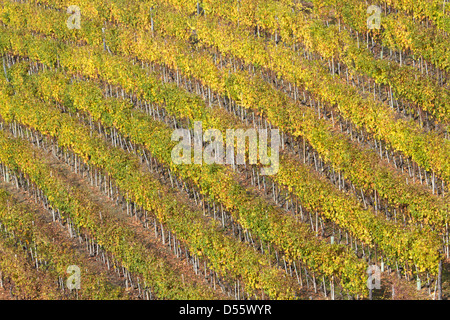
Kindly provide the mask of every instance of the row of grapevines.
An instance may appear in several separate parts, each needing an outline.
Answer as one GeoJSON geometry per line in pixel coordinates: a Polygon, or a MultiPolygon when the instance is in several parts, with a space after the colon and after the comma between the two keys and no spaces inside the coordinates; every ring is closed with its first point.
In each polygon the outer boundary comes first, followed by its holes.
{"type": "MultiPolygon", "coordinates": [[[[77,188],[69,186],[58,173],[51,169],[43,160],[28,141],[21,139],[14,139],[2,133],[0,137],[1,150],[0,161],[12,169],[21,171],[45,193],[52,207],[61,211],[63,217],[69,217],[81,230],[85,230],[97,240],[98,244],[117,257],[130,272],[142,274],[144,279],[151,287],[159,298],[178,299],[205,299],[214,297],[212,290],[208,287],[191,283],[184,283],[163,259],[151,254],[145,246],[137,240],[132,229],[121,223],[112,217],[108,218],[107,216],[99,217],[98,210],[94,204],[84,198],[77,188]]],[[[4,87],[1,94],[5,94],[4,87]]],[[[6,97],[2,95],[2,102],[6,97]]],[[[2,111],[2,116],[7,115],[2,111]]],[[[5,108],[9,107],[2,103],[5,108]]]]}
{"type": "MultiPolygon", "coordinates": [[[[449,116],[449,92],[447,87],[441,87],[438,82],[418,72],[417,68],[410,66],[400,66],[396,63],[374,58],[372,54],[364,48],[359,49],[357,44],[343,28],[332,25],[332,29],[340,29],[339,36],[329,41],[341,42],[340,47],[344,51],[333,53],[338,56],[349,66],[354,70],[362,72],[372,77],[378,82],[391,86],[399,97],[403,97],[417,104],[441,121],[448,124],[449,116]]],[[[450,43],[447,37],[436,31],[417,24],[409,17],[404,14],[400,13],[382,17],[382,31],[374,30],[375,36],[384,46],[397,50],[410,50],[415,54],[423,57],[433,63],[438,67],[448,71],[450,64],[450,56],[447,49],[450,43]]],[[[367,6],[356,0],[349,0],[336,4],[328,9],[337,14],[348,25],[355,30],[363,34],[368,32],[365,18],[367,17],[367,6]]],[[[323,23],[320,28],[324,28],[323,23]]],[[[337,35],[337,31],[333,32],[337,35]]]]}
{"type": "Polygon", "coordinates": [[[434,22],[438,28],[443,30],[446,32],[450,32],[450,9],[447,7],[448,3],[446,0],[420,0],[416,1],[410,0],[384,0],[383,2],[390,6],[399,10],[402,10],[412,14],[415,19],[422,20],[426,17],[434,22]]]}
{"type": "Polygon", "coordinates": [[[82,28],[79,30],[76,29],[72,30],[67,27],[66,21],[68,17],[64,12],[47,9],[42,6],[30,2],[18,3],[12,0],[3,1],[0,11],[0,15],[3,23],[12,26],[26,26],[31,29],[42,30],[47,33],[56,35],[79,42],[86,42],[92,45],[102,45],[103,38],[102,25],[93,21],[83,19],[82,28]],[[45,14],[45,19],[41,16],[45,14]]]}
{"type": "MultiPolygon", "coordinates": [[[[343,80],[330,74],[316,61],[305,61],[298,55],[287,48],[264,42],[243,29],[221,23],[216,19],[195,16],[184,18],[187,28],[195,29],[198,39],[209,45],[216,47],[222,52],[232,54],[247,62],[270,68],[298,85],[303,86],[311,92],[332,105],[336,105],[342,115],[350,120],[358,127],[364,128],[373,134],[377,138],[384,140],[395,149],[404,153],[409,156],[426,170],[433,170],[446,181],[450,181],[450,142],[434,132],[424,133],[421,127],[412,120],[399,119],[395,111],[370,97],[364,97],[359,94],[356,88],[351,87],[343,80]]],[[[177,28],[186,30],[186,26],[180,23],[177,28]]]]}
{"type": "MultiPolygon", "coordinates": [[[[269,0],[255,1],[243,0],[223,2],[223,1],[171,0],[168,2],[180,10],[188,7],[191,13],[195,12],[198,2],[207,15],[214,14],[221,15],[248,26],[256,25],[266,30],[277,30],[284,41],[289,41],[292,37],[302,39],[303,36],[309,37],[305,28],[305,23],[313,29],[317,26],[313,19],[306,19],[299,11],[309,11],[304,5],[287,0],[274,2],[269,0]],[[294,8],[293,13],[290,8],[294,8]]],[[[392,17],[383,17],[383,25],[386,30],[385,44],[396,48],[400,44],[406,45],[405,50],[409,44],[415,52],[436,61],[437,65],[446,70],[448,69],[450,59],[447,54],[448,39],[439,33],[435,34],[421,28],[408,16],[400,12],[392,17]],[[396,34],[399,38],[389,38],[396,34]],[[424,41],[430,45],[425,45],[424,41]]],[[[161,5],[161,1],[143,1],[138,3],[130,2],[125,3],[121,0],[107,1],[92,1],[82,0],[77,3],[82,9],[82,17],[95,18],[131,25],[135,28],[142,28],[149,29],[153,18],[153,26],[160,23],[159,14],[152,10],[161,5]]],[[[368,4],[358,0],[335,1],[323,0],[312,0],[315,12],[330,14],[329,8],[355,30],[362,32],[367,32],[367,12],[368,4]]],[[[70,0],[40,0],[36,2],[53,6],[60,9],[64,9],[71,5],[70,0]]],[[[318,43],[322,50],[330,53],[335,50],[335,40],[331,34],[325,43],[318,43]]],[[[99,27],[96,32],[101,32],[99,27]]]]}
{"type": "Polygon", "coordinates": [[[450,56],[447,49],[450,45],[450,41],[448,37],[440,32],[415,23],[410,17],[401,13],[395,14],[382,19],[383,28],[383,32],[378,35],[383,45],[389,48],[399,50],[409,50],[416,55],[422,57],[430,62],[437,67],[448,72],[450,71],[450,56]]]}
{"type": "MultiPolygon", "coordinates": [[[[415,68],[374,58],[372,53],[352,38],[348,30],[336,24],[326,26],[321,18],[313,18],[299,10],[291,10],[291,6],[271,0],[264,0],[247,2],[238,0],[227,2],[225,6],[222,1],[215,1],[203,0],[202,7],[208,12],[212,12],[226,19],[252,27],[259,26],[273,33],[278,33],[285,43],[292,45],[298,42],[303,43],[307,49],[318,53],[327,59],[339,59],[347,65],[351,70],[361,72],[373,78],[376,82],[391,86],[399,97],[403,97],[417,104],[422,108],[432,114],[439,120],[447,123],[450,119],[450,95],[448,89],[440,86],[437,82],[425,76],[418,75],[415,68]]],[[[401,23],[396,17],[388,19],[387,17],[383,19],[384,32],[390,34],[385,39],[390,39],[392,34],[403,29],[395,25],[401,23]]],[[[352,21],[361,21],[366,22],[367,6],[356,6],[352,2],[352,21]]],[[[194,1],[189,1],[187,5],[192,6],[194,1]]],[[[174,0],[171,2],[177,4],[180,0],[174,0]]],[[[342,8],[341,1],[338,6],[342,8]]],[[[431,51],[427,50],[423,54],[431,51]]]]}
{"type": "Polygon", "coordinates": [[[35,300],[40,299],[45,300],[62,299],[63,295],[57,286],[57,279],[52,278],[49,273],[41,269],[37,270],[34,265],[33,261],[30,262],[28,255],[17,243],[18,241],[13,238],[1,227],[0,232],[0,270],[4,280],[8,278],[12,283],[14,287],[13,294],[22,299],[31,299],[35,300]]]}
{"type": "MultiPolygon", "coordinates": [[[[248,293],[252,294],[261,289],[272,298],[282,298],[287,299],[295,297],[295,286],[292,279],[287,278],[283,271],[278,268],[270,266],[266,256],[259,253],[223,233],[215,221],[207,222],[201,212],[191,209],[187,204],[181,203],[176,195],[172,193],[168,187],[163,185],[151,175],[144,172],[140,169],[140,160],[134,155],[129,154],[121,149],[112,147],[102,141],[100,137],[92,136],[89,128],[80,124],[67,114],[62,113],[33,96],[26,86],[18,81],[12,85],[17,89],[21,89],[21,95],[12,95],[11,89],[3,77],[2,90],[2,103],[0,110],[3,119],[8,122],[14,120],[38,130],[45,135],[57,138],[60,146],[70,148],[85,161],[98,167],[114,179],[119,189],[127,193],[131,200],[142,206],[146,210],[153,212],[160,221],[168,226],[179,239],[185,242],[191,251],[207,258],[211,268],[221,274],[226,274],[235,279],[242,279],[248,293]]],[[[110,235],[101,241],[114,241],[117,237],[110,235]]],[[[82,221],[90,224],[87,226],[94,229],[97,225],[92,221],[82,221]]],[[[123,250],[127,257],[133,257],[132,250],[123,250]]],[[[120,242],[121,246],[132,246],[131,241],[120,242]]],[[[183,296],[183,292],[172,296],[179,298],[183,296]]],[[[176,288],[174,283],[174,290],[169,292],[173,294],[176,288]]],[[[17,73],[22,70],[17,66],[17,73]]],[[[210,294],[209,290],[203,294],[210,294]]]]}
{"type": "MultiPolygon", "coordinates": [[[[35,253],[41,258],[45,260],[51,269],[47,269],[47,272],[51,272],[55,280],[58,276],[65,279],[67,276],[67,267],[71,265],[77,265],[82,271],[82,286],[78,293],[78,299],[121,299],[126,298],[123,288],[110,284],[105,275],[91,269],[87,261],[86,257],[74,250],[72,244],[60,236],[57,242],[54,241],[55,237],[54,231],[48,224],[44,223],[38,215],[33,210],[26,206],[18,203],[17,199],[4,189],[0,189],[0,220],[2,224],[8,231],[13,233],[16,239],[28,245],[26,247],[35,248],[35,253]]],[[[4,150],[2,144],[2,151],[8,150],[7,146],[4,150]]]]}
{"type": "MultiPolygon", "coordinates": [[[[415,54],[423,57],[428,60],[441,69],[448,71],[450,70],[450,57],[447,49],[450,43],[448,37],[444,34],[433,28],[428,28],[420,24],[409,15],[403,12],[399,12],[381,16],[381,23],[382,29],[372,31],[383,45],[392,49],[399,50],[410,50],[415,54]]],[[[328,2],[329,6],[325,5],[322,0],[314,0],[315,4],[321,7],[322,15],[336,14],[347,25],[354,30],[360,33],[364,34],[368,32],[366,20],[368,16],[367,11],[367,5],[358,0],[351,0],[328,2]]],[[[383,1],[374,1],[373,4],[379,4],[383,1]]]]}

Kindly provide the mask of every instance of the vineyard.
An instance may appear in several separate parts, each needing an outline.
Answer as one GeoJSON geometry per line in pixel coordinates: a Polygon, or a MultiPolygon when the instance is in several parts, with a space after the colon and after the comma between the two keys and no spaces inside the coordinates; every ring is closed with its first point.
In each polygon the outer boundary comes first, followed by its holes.
{"type": "Polygon", "coordinates": [[[0,222],[0,299],[63,300],[393,300],[447,300],[450,296],[450,49],[450,8],[444,0],[306,0],[28,0],[0,0],[0,222]],[[219,146],[226,138],[227,145],[221,153],[219,146]],[[182,141],[173,137],[182,132],[182,141]]]}

